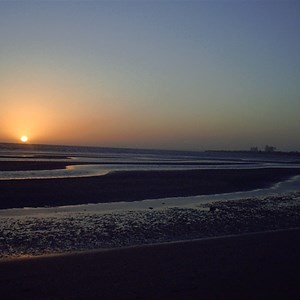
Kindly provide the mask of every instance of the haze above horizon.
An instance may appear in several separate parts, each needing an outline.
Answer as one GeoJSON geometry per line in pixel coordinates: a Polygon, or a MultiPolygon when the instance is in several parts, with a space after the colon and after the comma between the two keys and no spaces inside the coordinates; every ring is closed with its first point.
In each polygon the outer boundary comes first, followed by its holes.
{"type": "Polygon", "coordinates": [[[21,137],[28,137],[28,142],[36,144],[53,144],[185,150],[239,150],[257,146],[261,150],[267,143],[283,151],[299,151],[300,75],[300,3],[296,1],[124,1],[0,1],[0,142],[18,142],[21,137]]]}

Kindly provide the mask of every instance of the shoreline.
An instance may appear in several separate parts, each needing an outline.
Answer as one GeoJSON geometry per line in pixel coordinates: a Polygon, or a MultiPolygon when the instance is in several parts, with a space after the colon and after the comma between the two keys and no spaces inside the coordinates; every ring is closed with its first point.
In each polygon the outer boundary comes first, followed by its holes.
{"type": "Polygon", "coordinates": [[[276,183],[300,174],[300,169],[294,168],[261,168],[259,169],[217,169],[162,171],[144,171],[112,172],[102,176],[74,178],[46,179],[14,180],[0,181],[0,209],[18,208],[27,207],[50,207],[96,203],[128,202],[162,198],[189,196],[207,195],[246,191],[268,187],[276,183]]]}
{"type": "Polygon", "coordinates": [[[0,234],[2,238],[0,245],[0,255],[1,259],[28,256],[36,256],[59,253],[83,252],[98,249],[108,249],[183,241],[242,235],[252,233],[283,230],[300,227],[300,192],[278,196],[234,200],[218,201],[211,203],[198,203],[192,208],[185,208],[177,207],[160,209],[124,210],[103,212],[99,210],[89,211],[53,211],[49,213],[38,212],[34,214],[14,215],[2,215],[0,219],[0,234]]]}
{"type": "Polygon", "coordinates": [[[271,299],[292,299],[299,294],[300,290],[298,286],[300,229],[266,232],[257,234],[219,238],[199,241],[192,241],[118,249],[86,253],[15,260],[0,262],[0,282],[2,299],[97,299],[101,297],[105,299],[172,299],[176,297],[180,299],[198,299],[202,297],[212,299],[253,299],[258,297],[271,299]]]}

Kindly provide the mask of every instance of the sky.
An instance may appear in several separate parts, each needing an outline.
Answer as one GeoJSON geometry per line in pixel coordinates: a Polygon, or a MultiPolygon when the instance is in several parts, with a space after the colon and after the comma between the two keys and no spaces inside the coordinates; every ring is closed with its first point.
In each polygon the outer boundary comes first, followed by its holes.
{"type": "Polygon", "coordinates": [[[256,146],[262,149],[266,144],[274,146],[283,151],[300,151],[300,113],[300,1],[244,0],[178,1],[166,0],[146,1],[1,1],[0,7],[0,142],[19,142],[22,135],[27,135],[30,143],[171,149],[186,150],[244,150],[256,146]]]}

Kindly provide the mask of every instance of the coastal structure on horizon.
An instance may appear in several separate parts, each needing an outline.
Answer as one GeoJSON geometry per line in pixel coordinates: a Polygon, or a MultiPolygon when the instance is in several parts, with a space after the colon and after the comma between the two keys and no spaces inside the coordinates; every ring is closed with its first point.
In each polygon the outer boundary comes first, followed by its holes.
{"type": "Polygon", "coordinates": [[[265,147],[265,152],[274,152],[276,149],[276,147],[267,145],[265,147]]]}
{"type": "MultiPolygon", "coordinates": [[[[264,152],[271,153],[276,151],[276,147],[272,146],[266,145],[264,149],[264,152]]],[[[252,152],[260,152],[259,148],[255,146],[256,147],[251,147],[250,150],[252,152]]]]}

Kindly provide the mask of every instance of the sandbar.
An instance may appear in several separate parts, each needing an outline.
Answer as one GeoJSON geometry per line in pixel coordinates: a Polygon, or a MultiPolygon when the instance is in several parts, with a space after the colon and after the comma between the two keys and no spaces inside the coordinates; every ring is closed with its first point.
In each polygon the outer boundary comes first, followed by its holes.
{"type": "Polygon", "coordinates": [[[75,178],[45,179],[15,180],[0,181],[0,209],[30,207],[41,207],[84,204],[91,203],[102,203],[126,201],[138,201],[146,199],[155,199],[159,198],[204,195],[244,191],[268,187],[275,183],[296,175],[300,174],[300,168],[259,168],[257,169],[214,169],[192,170],[152,171],[142,171],[112,172],[102,176],[75,178]]]}

